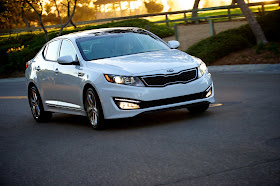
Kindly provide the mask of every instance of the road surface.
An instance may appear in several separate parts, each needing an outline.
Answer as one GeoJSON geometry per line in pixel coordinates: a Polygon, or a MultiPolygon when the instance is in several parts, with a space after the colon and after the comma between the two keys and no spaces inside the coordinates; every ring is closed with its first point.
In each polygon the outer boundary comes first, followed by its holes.
{"type": "Polygon", "coordinates": [[[36,123],[31,114],[27,100],[21,96],[26,96],[25,82],[20,79],[0,80],[0,156],[0,185],[7,185],[208,185],[234,185],[238,184],[261,185],[280,184],[280,83],[280,71],[264,71],[260,70],[241,72],[223,70],[218,72],[212,69],[217,103],[211,106],[207,112],[194,116],[184,109],[150,114],[128,119],[112,120],[107,129],[102,131],[94,131],[86,123],[85,117],[62,114],[55,114],[51,122],[47,123],[36,123]]]}

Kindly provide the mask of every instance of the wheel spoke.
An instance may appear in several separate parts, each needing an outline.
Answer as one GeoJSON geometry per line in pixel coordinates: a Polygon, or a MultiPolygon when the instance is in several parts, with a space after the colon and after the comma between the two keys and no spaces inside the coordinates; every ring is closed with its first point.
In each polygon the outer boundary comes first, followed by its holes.
{"type": "Polygon", "coordinates": [[[32,96],[34,101],[37,101],[37,96],[35,91],[33,89],[32,92],[32,96]]]}
{"type": "Polygon", "coordinates": [[[40,114],[40,108],[38,104],[36,107],[37,116],[41,115],[40,114]]]}
{"type": "Polygon", "coordinates": [[[93,108],[91,107],[93,107],[93,103],[92,96],[89,92],[87,96],[87,101],[89,105],[89,107],[93,108]]]}
{"type": "Polygon", "coordinates": [[[93,112],[93,109],[90,107],[88,107],[87,111],[89,116],[92,116],[93,112]]]}

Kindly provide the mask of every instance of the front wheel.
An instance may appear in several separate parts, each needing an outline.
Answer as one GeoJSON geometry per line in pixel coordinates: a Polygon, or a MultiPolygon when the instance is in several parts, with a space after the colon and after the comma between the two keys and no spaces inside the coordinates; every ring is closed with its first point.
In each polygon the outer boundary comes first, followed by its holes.
{"type": "Polygon", "coordinates": [[[37,89],[35,86],[33,86],[29,89],[28,100],[29,98],[29,103],[31,110],[32,114],[34,118],[37,122],[46,122],[52,119],[52,113],[50,112],[44,111],[44,110],[41,98],[37,89]]]}
{"type": "Polygon", "coordinates": [[[209,103],[204,103],[206,104],[200,104],[187,107],[188,110],[193,113],[200,113],[206,111],[209,107],[209,103]]]}
{"type": "Polygon", "coordinates": [[[104,120],[103,113],[102,111],[100,102],[97,95],[93,90],[92,88],[88,88],[85,94],[84,104],[85,106],[85,110],[87,114],[88,118],[92,128],[96,130],[98,130],[104,128],[104,120]]]}

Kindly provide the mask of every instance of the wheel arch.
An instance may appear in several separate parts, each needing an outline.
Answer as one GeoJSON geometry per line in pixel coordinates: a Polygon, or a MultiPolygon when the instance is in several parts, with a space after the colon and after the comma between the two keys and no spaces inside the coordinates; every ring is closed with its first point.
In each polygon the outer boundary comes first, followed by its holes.
{"type": "Polygon", "coordinates": [[[86,91],[88,88],[92,88],[94,92],[98,97],[98,100],[100,104],[102,111],[102,115],[103,113],[103,109],[102,102],[101,98],[99,94],[96,90],[96,89],[92,84],[88,83],[87,82],[84,86],[83,91],[83,95],[82,93],[83,97],[82,100],[83,98],[83,105],[85,109],[85,103],[84,105],[86,91]]]}

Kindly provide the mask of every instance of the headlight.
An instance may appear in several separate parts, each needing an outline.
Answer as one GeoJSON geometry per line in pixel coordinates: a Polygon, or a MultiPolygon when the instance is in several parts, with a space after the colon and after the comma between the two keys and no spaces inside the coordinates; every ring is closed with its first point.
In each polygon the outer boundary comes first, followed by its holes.
{"type": "Polygon", "coordinates": [[[129,76],[124,76],[114,75],[104,74],[105,79],[109,82],[119,84],[134,86],[144,87],[145,86],[143,82],[137,77],[129,76]]]}
{"type": "Polygon", "coordinates": [[[201,77],[208,71],[207,67],[205,63],[201,61],[201,62],[198,68],[199,70],[198,75],[199,73],[199,77],[201,77]]]}

